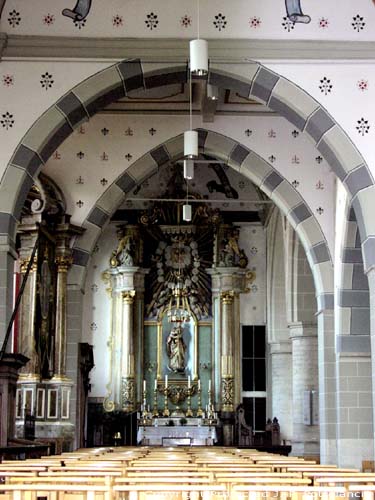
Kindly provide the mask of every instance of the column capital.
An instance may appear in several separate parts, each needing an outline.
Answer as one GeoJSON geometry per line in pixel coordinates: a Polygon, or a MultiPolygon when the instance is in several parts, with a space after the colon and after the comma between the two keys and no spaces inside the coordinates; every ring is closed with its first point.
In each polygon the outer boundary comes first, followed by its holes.
{"type": "Polygon", "coordinates": [[[292,354],[292,342],[289,340],[290,341],[271,343],[269,345],[270,353],[271,357],[272,355],[283,354],[292,354]]]}
{"type": "Polygon", "coordinates": [[[136,294],[135,290],[130,290],[128,291],[124,291],[122,292],[122,296],[123,302],[129,304],[133,304],[134,300],[134,298],[136,294]]]}
{"type": "Polygon", "coordinates": [[[73,259],[72,256],[68,255],[57,255],[55,259],[55,262],[57,266],[57,272],[60,273],[67,273],[73,263],[73,259]]]}
{"type": "Polygon", "coordinates": [[[309,323],[300,321],[302,322],[293,322],[288,324],[290,339],[299,338],[306,337],[304,338],[311,337],[317,337],[317,323],[309,323]]]}
{"type": "Polygon", "coordinates": [[[220,293],[220,297],[224,305],[225,304],[230,305],[233,303],[235,295],[235,292],[232,290],[228,291],[224,291],[220,293]]]}

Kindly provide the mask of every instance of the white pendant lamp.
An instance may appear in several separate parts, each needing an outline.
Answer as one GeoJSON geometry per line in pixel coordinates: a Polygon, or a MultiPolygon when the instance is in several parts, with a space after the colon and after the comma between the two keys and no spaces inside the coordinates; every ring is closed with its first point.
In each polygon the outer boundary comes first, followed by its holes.
{"type": "Polygon", "coordinates": [[[184,157],[190,159],[198,157],[198,132],[194,130],[189,130],[184,132],[184,157]]]}
{"type": "Polygon", "coordinates": [[[215,86],[210,84],[207,84],[207,98],[214,101],[214,100],[218,100],[218,87],[215,86]]]}
{"type": "Polygon", "coordinates": [[[191,222],[192,218],[192,208],[190,204],[187,203],[183,205],[183,220],[187,222],[191,222]]]}
{"type": "Polygon", "coordinates": [[[184,174],[184,178],[189,180],[193,179],[194,175],[194,161],[191,159],[185,159],[183,163],[184,174]]]}
{"type": "Polygon", "coordinates": [[[200,39],[190,40],[190,70],[191,74],[199,76],[203,76],[208,74],[208,44],[206,40],[200,39]]]}

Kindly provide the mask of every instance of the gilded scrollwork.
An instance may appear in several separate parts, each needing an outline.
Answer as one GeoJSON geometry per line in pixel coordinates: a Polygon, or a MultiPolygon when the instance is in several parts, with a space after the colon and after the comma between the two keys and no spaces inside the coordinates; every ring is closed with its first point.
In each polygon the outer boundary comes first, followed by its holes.
{"type": "Polygon", "coordinates": [[[124,411],[133,411],[135,408],[135,382],[134,378],[126,377],[122,377],[121,396],[121,406],[124,411]]]}
{"type": "Polygon", "coordinates": [[[225,377],[227,378],[222,378],[221,383],[221,403],[222,411],[230,412],[234,410],[234,379],[231,377],[225,377]]]}

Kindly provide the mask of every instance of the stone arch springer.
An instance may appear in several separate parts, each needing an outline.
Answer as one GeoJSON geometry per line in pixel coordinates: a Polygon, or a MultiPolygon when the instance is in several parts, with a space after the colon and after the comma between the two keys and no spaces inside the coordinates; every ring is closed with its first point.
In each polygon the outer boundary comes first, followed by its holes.
{"type": "MultiPolygon", "coordinates": [[[[333,271],[331,255],[324,235],[315,217],[302,197],[290,183],[267,161],[235,140],[220,133],[204,129],[198,129],[199,146],[200,152],[212,155],[223,160],[230,166],[248,178],[270,197],[286,216],[302,242],[314,276],[319,310],[333,308],[333,271]]],[[[111,216],[131,190],[155,174],[166,163],[180,159],[183,155],[183,133],[154,148],[133,163],[111,184],[97,201],[82,225],[85,229],[85,234],[75,241],[73,248],[73,266],[70,272],[70,282],[81,285],[84,280],[85,270],[96,242],[111,216]]]]}
{"type": "MultiPolygon", "coordinates": [[[[74,130],[108,104],[140,88],[149,89],[174,83],[187,82],[187,65],[170,67],[166,65],[156,70],[144,72],[140,59],[131,59],[121,61],[91,76],[66,93],[35,122],[24,136],[13,155],[5,171],[0,188],[0,234],[8,236],[14,242],[17,221],[28,192],[40,170],[55,150],[74,130]]],[[[354,199],[353,204],[361,234],[365,268],[375,265],[375,226],[366,208],[373,194],[374,182],[371,173],[360,154],[341,128],[317,101],[293,83],[258,63],[244,64],[240,76],[223,71],[220,65],[211,65],[208,82],[222,88],[228,88],[266,104],[311,138],[319,151],[354,199]]],[[[238,143],[230,156],[231,165],[242,165],[250,155],[249,151],[238,143]]],[[[286,181],[278,179],[279,174],[275,171],[263,188],[266,193],[278,192],[286,181]]],[[[326,243],[314,249],[316,262],[312,261],[313,265],[330,260],[326,243]]],[[[307,206],[302,200],[300,207],[293,215],[302,223],[311,218],[304,213],[307,206]]],[[[325,302],[333,307],[333,294],[325,302]]],[[[95,206],[89,217],[94,218],[98,211],[95,206]]],[[[299,194],[294,189],[293,200],[299,194]]],[[[317,286],[317,290],[324,290],[322,286],[317,286]]],[[[82,263],[82,258],[75,257],[82,263]]]]}

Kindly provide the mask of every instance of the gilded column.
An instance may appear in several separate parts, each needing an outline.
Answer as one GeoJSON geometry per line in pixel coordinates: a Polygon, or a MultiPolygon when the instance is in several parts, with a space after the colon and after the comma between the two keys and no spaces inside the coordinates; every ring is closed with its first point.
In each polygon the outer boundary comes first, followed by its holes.
{"type": "Polygon", "coordinates": [[[221,321],[221,408],[222,412],[234,412],[234,386],[233,363],[233,339],[234,317],[233,313],[234,295],[234,291],[221,292],[221,304],[222,308],[221,321]]]}
{"type": "Polygon", "coordinates": [[[57,273],[56,296],[56,311],[55,334],[54,365],[54,379],[62,380],[66,378],[66,351],[67,339],[66,316],[67,277],[68,271],[72,264],[72,257],[69,255],[60,255],[56,257],[57,273]]]}
{"type": "Polygon", "coordinates": [[[130,291],[125,291],[122,293],[123,305],[123,309],[122,314],[123,318],[122,331],[122,349],[121,372],[121,406],[123,411],[129,412],[134,411],[136,407],[135,402],[135,380],[134,345],[133,327],[134,323],[134,306],[135,290],[130,291]]]}
{"type": "MultiPolygon", "coordinates": [[[[39,380],[39,368],[38,355],[36,351],[35,336],[35,321],[36,301],[37,279],[37,261],[35,257],[29,273],[27,282],[25,287],[20,306],[20,310],[19,341],[20,339],[19,351],[24,355],[29,358],[29,362],[20,370],[20,378],[34,379],[39,380]]],[[[23,281],[30,259],[26,258],[21,261],[20,271],[21,273],[21,281],[23,281]]]]}

